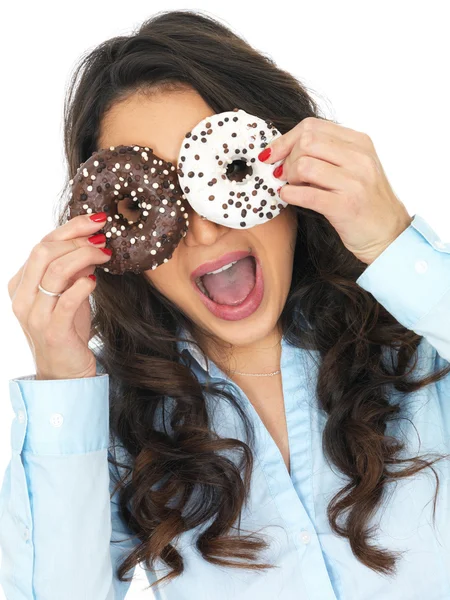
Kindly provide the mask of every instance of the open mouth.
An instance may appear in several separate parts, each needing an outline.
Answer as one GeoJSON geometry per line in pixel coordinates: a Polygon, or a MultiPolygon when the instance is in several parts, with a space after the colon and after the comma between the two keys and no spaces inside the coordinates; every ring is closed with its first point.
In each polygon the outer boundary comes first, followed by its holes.
{"type": "Polygon", "coordinates": [[[197,286],[203,295],[211,301],[219,305],[236,306],[244,302],[255,286],[256,280],[256,261],[254,256],[250,255],[236,261],[232,262],[218,270],[204,275],[195,279],[197,286]]]}

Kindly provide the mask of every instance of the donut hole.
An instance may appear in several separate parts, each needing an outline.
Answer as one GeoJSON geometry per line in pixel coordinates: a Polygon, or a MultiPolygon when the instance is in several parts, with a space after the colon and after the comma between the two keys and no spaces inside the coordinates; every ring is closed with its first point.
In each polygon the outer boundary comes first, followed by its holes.
{"type": "Polygon", "coordinates": [[[247,164],[246,160],[241,158],[237,158],[228,164],[226,171],[226,177],[231,181],[244,182],[247,176],[252,176],[253,170],[251,166],[247,164]]]}
{"type": "Polygon", "coordinates": [[[119,194],[117,197],[116,210],[116,214],[130,221],[135,221],[139,219],[141,208],[137,196],[132,197],[130,194],[119,194]]]}

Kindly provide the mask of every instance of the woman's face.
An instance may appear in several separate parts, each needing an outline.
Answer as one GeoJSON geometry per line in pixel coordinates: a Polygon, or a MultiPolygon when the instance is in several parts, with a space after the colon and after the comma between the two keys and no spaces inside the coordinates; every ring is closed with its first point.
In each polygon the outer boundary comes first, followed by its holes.
{"type": "MultiPolygon", "coordinates": [[[[290,205],[271,221],[246,229],[238,230],[203,219],[188,205],[188,230],[174,251],[171,259],[152,270],[145,271],[144,275],[161,293],[175,304],[197,327],[199,331],[206,330],[217,338],[236,346],[246,346],[270,336],[275,330],[290,287],[296,234],[296,214],[290,205]],[[262,301],[253,313],[241,319],[229,320],[216,316],[206,307],[191,281],[191,273],[205,262],[215,260],[232,251],[249,251],[258,257],[262,270],[264,290],[262,301]]],[[[185,134],[205,118],[216,114],[195,90],[187,88],[181,91],[157,92],[150,95],[134,94],[124,101],[115,104],[103,118],[98,143],[99,148],[115,145],[138,145],[151,147],[156,155],[177,165],[179,153],[185,134]]]]}

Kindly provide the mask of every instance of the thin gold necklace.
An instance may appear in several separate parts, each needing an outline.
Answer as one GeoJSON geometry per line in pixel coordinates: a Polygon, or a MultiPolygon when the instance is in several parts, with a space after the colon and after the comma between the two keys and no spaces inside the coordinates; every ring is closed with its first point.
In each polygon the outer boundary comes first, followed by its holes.
{"type": "Polygon", "coordinates": [[[265,374],[265,373],[260,374],[252,373],[244,373],[236,371],[233,372],[233,374],[236,374],[248,376],[273,376],[278,374],[282,372],[279,370],[275,371],[274,372],[265,374]]]}

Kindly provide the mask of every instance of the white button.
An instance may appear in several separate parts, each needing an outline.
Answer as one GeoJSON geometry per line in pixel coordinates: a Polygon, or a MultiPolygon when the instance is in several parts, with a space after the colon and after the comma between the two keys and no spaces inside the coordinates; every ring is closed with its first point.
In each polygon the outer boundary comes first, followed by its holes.
{"type": "Polygon", "coordinates": [[[300,532],[300,540],[301,540],[303,544],[307,544],[311,541],[311,537],[308,531],[305,530],[300,532]]]}
{"type": "Polygon", "coordinates": [[[57,413],[53,413],[50,418],[50,422],[53,427],[59,427],[61,426],[63,422],[63,418],[62,414],[57,413]]]}
{"type": "Polygon", "coordinates": [[[426,261],[424,260],[420,260],[415,263],[415,269],[417,273],[422,274],[426,272],[428,268],[428,265],[426,261]]]}
{"type": "Polygon", "coordinates": [[[436,240],[434,244],[435,244],[436,247],[442,249],[446,249],[447,244],[446,244],[440,240],[436,240]]]}
{"type": "Polygon", "coordinates": [[[17,414],[18,421],[21,423],[23,423],[25,420],[25,414],[23,410],[19,410],[17,414]]]}
{"type": "Polygon", "coordinates": [[[28,528],[29,527],[26,527],[23,533],[23,538],[25,541],[29,540],[30,536],[30,532],[28,528]]]}

